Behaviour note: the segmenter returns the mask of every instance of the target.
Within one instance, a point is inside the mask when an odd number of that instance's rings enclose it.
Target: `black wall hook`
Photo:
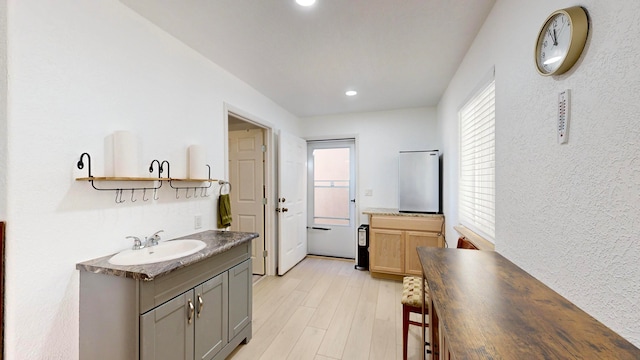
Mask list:
[[[149,173],[153,173],[153,167],[154,163],[157,163],[158,171],[158,178],[161,178],[162,168],[162,166],[158,159],[154,159],[151,163],[149,169]]]
[[[85,152],[86,153],[82,153],[78,162],[77,163],[77,168],[81,170],[84,168],[83,158],[86,154],[88,165],[88,176],[89,178],[93,177],[91,173],[91,158],[89,154]]]
[[[166,178],[170,178],[170,165],[168,161],[166,160],[165,160],[160,163],[159,172],[161,174],[162,174],[164,170],[164,166],[166,162],[167,169],[167,173]]]

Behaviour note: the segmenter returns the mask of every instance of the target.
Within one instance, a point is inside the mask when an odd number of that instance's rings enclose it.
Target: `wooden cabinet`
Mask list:
[[[369,255],[370,259],[370,270],[373,276],[397,275],[401,276],[408,275],[421,275],[422,271],[416,250],[418,246],[439,247],[444,247],[443,223],[444,219],[443,215],[417,215],[413,216],[405,214],[392,215],[386,214],[370,214],[370,227],[369,231],[370,241]]]
[[[86,359],[195,360],[223,360],[242,342],[246,343],[251,340],[252,296],[252,280],[249,242],[220,254],[157,278],[152,281],[146,281],[111,275],[81,272],[80,277],[80,359]]]
[[[404,248],[405,236],[404,231],[399,230],[381,229],[370,228],[370,271],[389,273],[402,273],[404,270]]]
[[[409,274],[418,276],[422,276],[422,270],[416,249],[418,247],[444,247],[444,239],[442,234],[432,232],[416,231],[405,231],[405,266],[404,268],[405,274]]]

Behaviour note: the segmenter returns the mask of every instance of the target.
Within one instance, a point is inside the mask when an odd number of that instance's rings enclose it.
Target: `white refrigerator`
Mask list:
[[[399,198],[399,212],[405,212],[432,213],[441,213],[440,202],[441,202],[440,189],[440,158],[438,149],[428,151],[400,151],[399,156],[399,186],[398,190]]]

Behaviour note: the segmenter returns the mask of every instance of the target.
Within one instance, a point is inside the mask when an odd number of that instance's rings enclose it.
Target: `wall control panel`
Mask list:
[[[570,90],[568,89],[559,93],[558,100],[558,110],[557,133],[558,144],[563,144],[568,142],[568,134],[570,115]]]

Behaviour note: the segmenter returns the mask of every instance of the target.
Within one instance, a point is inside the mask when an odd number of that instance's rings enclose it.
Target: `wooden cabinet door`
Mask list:
[[[252,310],[252,281],[251,260],[249,259],[232,268],[228,272],[228,340],[233,339],[239,333],[251,322]]]
[[[227,343],[227,285],[228,273],[224,272],[200,285],[195,288],[195,360],[208,360],[213,358]]]
[[[189,319],[191,306],[194,306],[194,291],[190,290],[140,316],[140,360],[173,360],[188,359],[190,360],[194,358],[194,315]]]
[[[443,247],[443,241],[442,236],[438,236],[438,233],[430,232],[406,231],[405,236],[405,266],[404,273],[418,276],[422,276],[422,270],[416,249],[418,247]]]
[[[396,274],[402,274],[404,269],[404,232],[400,230],[378,229],[370,229],[370,270],[380,272]]]

